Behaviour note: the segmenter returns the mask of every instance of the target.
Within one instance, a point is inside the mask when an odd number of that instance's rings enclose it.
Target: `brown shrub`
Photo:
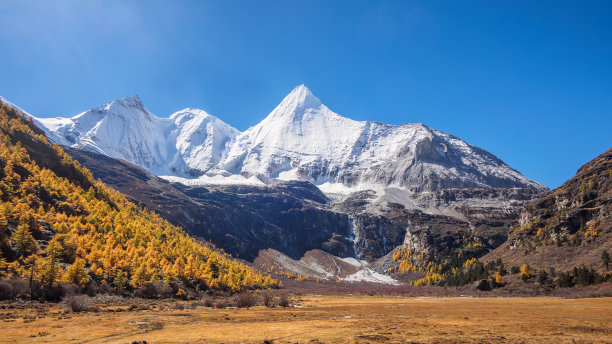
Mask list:
[[[80,288],[75,284],[71,283],[63,283],[59,284],[62,289],[63,295],[67,296],[80,294],[79,293]]]
[[[40,285],[35,288],[32,292],[34,298],[42,299],[48,301],[59,301],[65,296],[64,291],[62,285],[56,285],[49,287],[45,287]]]
[[[290,305],[290,298],[288,294],[281,294],[278,301],[278,305],[281,307],[289,307]]]
[[[24,279],[16,277],[17,278],[13,278],[6,280],[11,286],[12,286],[15,297],[17,297],[24,296],[28,294],[28,288],[29,290],[28,282]]]
[[[202,303],[198,301],[194,301],[187,304],[186,308],[195,309],[197,309],[197,307],[201,307],[202,305]]]
[[[85,293],[88,295],[92,297],[101,294],[111,294],[114,290],[109,284],[101,283],[102,284],[95,283],[91,282],[93,283],[89,283],[85,289]]]
[[[221,300],[214,302],[213,307],[213,308],[222,309],[227,307],[227,304],[222,300]]]
[[[28,282],[22,278],[14,277],[0,280],[0,300],[6,300],[13,299],[17,298],[21,296],[26,296],[28,293]]]
[[[249,308],[255,305],[256,304],[256,300],[255,296],[251,293],[245,292],[242,293],[237,295],[235,299],[236,305],[239,308]]]
[[[209,299],[205,299],[203,302],[204,307],[213,307],[213,302]]]
[[[274,307],[274,299],[272,294],[267,292],[262,294],[263,303],[266,307],[270,308]]]
[[[174,293],[172,287],[168,284],[162,281],[154,281],[147,284],[143,287],[139,289],[137,293],[139,297],[151,299],[162,298],[168,298],[172,297]]]
[[[14,299],[13,287],[7,282],[5,281],[0,281],[0,300]]]
[[[62,302],[69,307],[73,312],[77,312],[86,311],[89,309],[91,303],[90,298],[86,295],[72,295],[65,297],[63,301]]]

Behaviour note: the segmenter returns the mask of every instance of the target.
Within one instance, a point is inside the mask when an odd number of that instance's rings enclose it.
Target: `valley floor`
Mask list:
[[[67,313],[57,306],[15,307],[0,309],[0,343],[130,343],[143,340],[149,343],[381,343],[612,343],[612,298],[581,299],[541,298],[426,298],[379,296],[305,296],[293,299],[295,306],[286,308],[266,308],[262,307],[214,309],[189,302],[154,302],[142,301],[142,305],[100,305],[97,312]]]

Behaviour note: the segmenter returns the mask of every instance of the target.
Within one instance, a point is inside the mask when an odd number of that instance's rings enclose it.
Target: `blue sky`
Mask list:
[[[553,188],[574,175],[579,167],[612,146],[612,1],[604,1],[138,1],[16,1],[0,0],[0,94],[33,114],[41,117],[70,116],[118,97],[138,93],[149,110],[161,117],[186,107],[199,107],[242,130],[262,120],[294,86],[304,83],[336,113],[358,120],[373,120],[395,124],[417,121],[457,136],[491,152],[528,177]]]

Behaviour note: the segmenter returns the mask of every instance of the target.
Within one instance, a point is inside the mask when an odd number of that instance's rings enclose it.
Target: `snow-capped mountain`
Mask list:
[[[185,109],[174,114],[167,118],[158,118],[146,109],[138,96],[130,96],[114,100],[102,106],[89,110],[71,118],[36,118],[35,122],[45,130],[49,138],[61,144],[104,154],[127,161],[146,168],[157,174],[178,174],[191,176],[196,175],[213,167],[221,160],[227,142],[231,141],[239,132],[217,118],[199,109]]]
[[[418,248],[433,263],[452,244],[470,248],[472,237],[466,243],[463,229],[470,228],[476,242],[483,243],[485,251],[499,246],[512,219],[523,205],[541,194],[542,186],[524,177],[492,155],[457,138],[419,124],[390,125],[374,122],[359,122],[341,116],[331,111],[304,86],[298,86],[260,123],[242,133],[201,110],[187,109],[160,119],[146,109],[136,95],[119,99],[71,118],[33,119],[56,142],[76,148],[65,148],[66,152],[106,183],[196,236],[208,240],[241,258],[253,261],[262,257],[265,264],[280,264],[283,268],[317,278],[360,279],[387,272],[390,254],[398,247]],[[369,261],[374,271],[350,258]],[[163,183],[155,174],[169,180],[183,183]],[[261,252],[268,249],[276,250],[267,255]],[[349,194],[343,198],[333,193]],[[388,280],[381,275],[378,281]]]
[[[418,191],[473,187],[538,187],[542,186],[526,178],[494,156],[453,136],[430,128],[422,124],[391,125],[368,121],[359,122],[338,115],[321,103],[306,86],[302,85],[296,88],[260,123],[237,136],[219,169],[248,176],[255,175],[286,180],[304,180],[328,187],[338,184],[355,189],[383,186],[392,186]]]
[[[204,182],[218,176],[231,184],[240,178],[267,182],[272,179],[309,181],[328,191],[345,191],[392,186],[417,192],[454,188],[483,187],[512,187],[545,188],[526,178],[494,156],[453,136],[430,128],[422,124],[391,125],[368,121],[355,121],[337,114],[327,108],[305,85],[296,88],[260,123],[241,133],[225,123],[201,110],[188,109],[175,113],[167,119],[156,117],[146,110],[137,95],[119,99],[71,118],[36,119],[37,123],[46,131],[50,138],[62,144],[98,152],[123,159],[146,168],[158,175],[171,175],[191,178],[197,176]]]

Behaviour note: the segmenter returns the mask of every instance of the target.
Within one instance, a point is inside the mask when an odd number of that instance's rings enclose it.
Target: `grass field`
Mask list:
[[[56,306],[46,306],[0,309],[0,343],[131,343],[138,340],[153,343],[366,343],[372,342],[389,343],[612,343],[612,298],[582,299],[536,298],[418,298],[379,296],[343,296],[307,296],[294,299],[296,306],[286,308],[267,308],[263,307],[214,309],[200,305],[192,309],[190,303],[159,302],[129,306],[98,305],[98,312],[68,313]]]

